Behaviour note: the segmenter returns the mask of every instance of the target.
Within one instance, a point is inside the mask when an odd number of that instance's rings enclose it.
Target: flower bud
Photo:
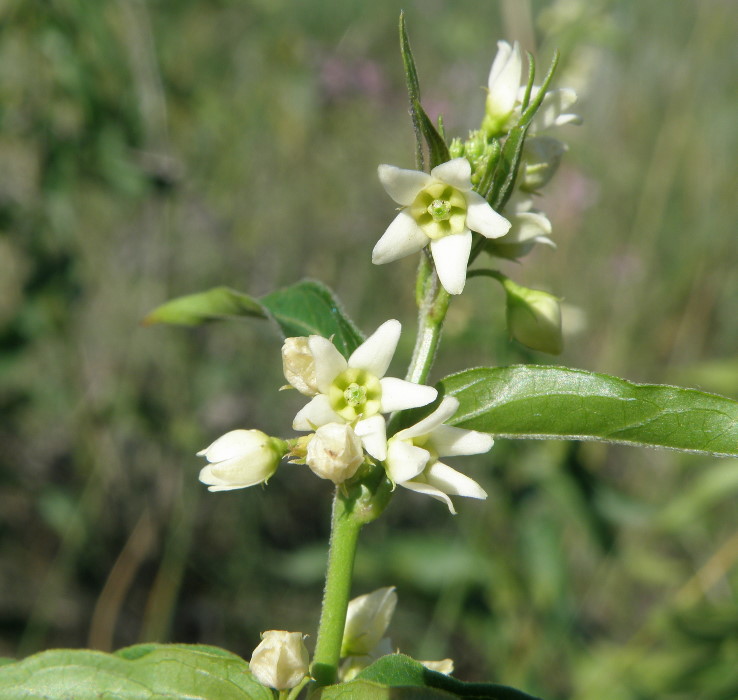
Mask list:
[[[530,348],[552,354],[559,354],[562,350],[561,308],[559,299],[543,291],[525,288],[506,278],[503,283],[507,296],[507,323],[510,334],[519,342]]]
[[[219,491],[243,488],[267,481],[276,470],[281,459],[288,449],[287,444],[277,438],[273,438],[258,430],[234,430],[223,435],[208,447],[197,454],[206,458],[209,464],[200,471],[199,480],[208,486],[210,491]]]
[[[303,633],[272,630],[263,633],[261,642],[253,652],[250,662],[250,671],[261,684],[279,691],[293,688],[299,684],[308,673],[309,669],[309,654],[303,642]]]
[[[446,675],[450,675],[454,670],[454,663],[452,659],[446,657],[446,659],[435,661],[418,661],[424,666],[430,670]]]
[[[308,396],[314,396],[319,392],[316,382],[316,374],[314,357],[309,347],[309,339],[305,337],[286,338],[282,348],[283,370],[285,377],[290,384],[301,393]]]
[[[306,462],[312,471],[321,478],[328,479],[339,484],[352,477],[364,460],[364,455],[361,441],[349,424],[329,423],[318,428],[308,445],[307,449]]]
[[[381,640],[389,624],[397,603],[397,595],[394,587],[385,587],[368,594],[357,597],[349,602],[341,650],[341,657],[369,655]]]

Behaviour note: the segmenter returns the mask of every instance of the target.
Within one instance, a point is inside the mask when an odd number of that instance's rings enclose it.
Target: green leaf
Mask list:
[[[381,658],[365,669],[353,681],[325,688],[320,695],[322,700],[386,700],[447,699],[456,697],[473,698],[480,700],[537,700],[520,691],[502,685],[479,683],[466,683],[428,669],[418,662],[401,654],[391,654]]]
[[[338,301],[328,287],[316,281],[306,280],[289,287],[271,293],[261,298],[261,302],[277,323],[284,336],[301,336],[315,334],[330,338],[342,354],[347,358],[363,341],[363,336],[353,323],[343,312]]]
[[[289,287],[278,290],[258,299],[225,287],[218,287],[205,292],[179,297],[164,304],[147,315],[143,321],[145,325],[163,323],[193,326],[216,320],[249,318],[274,319],[283,337],[315,334],[330,338],[342,354],[347,357],[363,342],[362,334],[342,310],[338,301],[330,289],[317,281],[304,280]]]
[[[154,700],[184,698],[191,700],[272,700],[273,696],[270,690],[258,684],[248,671],[248,665],[243,659],[222,649],[204,646],[146,644],[132,647],[110,654],[87,650],[54,650],[42,652],[21,661],[0,667],[0,696],[5,700],[40,698],[47,700],[90,700],[102,698],[121,700]]]
[[[504,368],[481,368],[468,370],[445,378],[440,382],[441,392],[459,399],[460,407],[450,423],[459,427],[487,432],[502,437],[529,439],[576,439],[659,447],[724,456],[738,456],[738,402],[732,399],[691,389],[660,385],[635,384],[612,376],[567,368],[539,366],[516,366]]]
[[[405,71],[406,83],[410,105],[410,113],[416,140],[416,165],[419,170],[424,170],[425,166],[423,150],[423,139],[426,143],[429,152],[430,168],[448,161],[450,157],[447,144],[421,105],[420,96],[420,90],[417,70],[407,34],[404,13],[401,11],[399,28],[402,59]]]
[[[191,326],[201,325],[206,322],[246,316],[260,318],[267,318],[262,305],[256,300],[249,296],[226,287],[217,287],[207,291],[176,298],[158,307],[147,315],[142,322],[145,326],[162,323]]]

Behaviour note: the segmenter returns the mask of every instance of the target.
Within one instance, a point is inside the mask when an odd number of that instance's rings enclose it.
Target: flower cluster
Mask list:
[[[439,461],[439,457],[483,453],[491,448],[493,439],[489,435],[443,425],[459,408],[456,399],[445,397],[436,410],[417,424],[388,437],[385,414],[431,404],[438,396],[435,388],[385,376],[399,340],[401,329],[399,321],[389,320],[383,324],[345,360],[330,340],[318,335],[286,339],[282,349],[283,371],[290,385],[311,399],[295,416],[292,428],[312,434],[292,441],[273,438],[258,430],[235,430],[224,435],[199,454],[210,462],[200,473],[200,479],[212,491],[238,489],[266,482],[275,472],[281,459],[288,453],[305,463],[319,477],[341,484],[353,478],[364,463],[381,462],[391,483],[443,501],[454,514],[450,494],[482,499],[487,495],[476,482]]]

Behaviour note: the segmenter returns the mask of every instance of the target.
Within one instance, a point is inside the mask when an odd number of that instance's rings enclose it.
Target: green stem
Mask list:
[[[330,685],[336,682],[338,666],[351,584],[354,561],[359,532],[363,523],[354,511],[348,499],[337,488],[333,503],[332,524],[326,578],[322,608],[312,668],[312,676],[318,686]]]

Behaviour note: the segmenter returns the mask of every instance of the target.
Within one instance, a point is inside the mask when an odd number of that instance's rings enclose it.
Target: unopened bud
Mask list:
[[[510,334],[519,342],[533,349],[552,354],[559,354],[563,349],[560,300],[547,292],[525,288],[506,278],[503,283],[507,296],[507,323]]]
[[[290,384],[301,393],[308,396],[314,396],[319,392],[316,382],[315,360],[309,347],[309,339],[305,337],[292,337],[286,338],[282,348],[283,370],[285,377]]]
[[[370,654],[381,640],[389,624],[397,603],[397,595],[394,587],[385,587],[368,594],[357,597],[349,602],[341,650],[341,656],[360,656]]]
[[[354,476],[364,459],[364,455],[361,440],[348,424],[329,423],[318,428],[307,447],[306,463],[315,474],[322,478],[327,479],[339,484]]]
[[[281,691],[293,688],[299,684],[308,673],[309,669],[309,654],[303,642],[303,633],[273,630],[262,633],[262,642],[257,646],[252,655],[249,666],[251,672],[262,685]]]

